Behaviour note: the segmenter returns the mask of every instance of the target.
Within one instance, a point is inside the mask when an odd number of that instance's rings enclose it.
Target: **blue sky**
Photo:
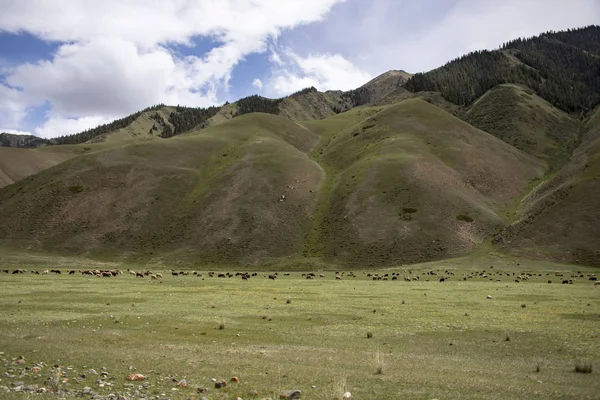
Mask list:
[[[539,33],[600,23],[600,3],[596,0],[514,0],[492,1],[466,0],[426,0],[422,1],[388,0],[164,0],[157,2],[142,0],[0,0],[0,132],[27,133],[48,137],[75,133],[158,103],[206,106],[231,101],[255,93],[270,97],[279,97],[312,85],[322,90],[355,88],[389,69],[402,69],[409,72],[427,71],[469,51],[495,48],[507,40]]]

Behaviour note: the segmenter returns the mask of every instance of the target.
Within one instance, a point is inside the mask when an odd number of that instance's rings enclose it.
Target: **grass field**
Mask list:
[[[303,399],[335,399],[350,390],[353,399],[600,399],[599,361],[600,289],[587,280],[595,269],[480,254],[451,260],[375,271],[354,271],[356,276],[335,280],[335,271],[317,271],[315,280],[306,280],[298,270],[272,281],[264,271],[246,281],[216,277],[174,276],[166,269],[161,280],[135,278],[126,272],[127,265],[91,263],[83,259],[55,258],[2,253],[0,269],[25,268],[39,270],[69,266],[73,268],[121,268],[126,274],[113,278],[86,277],[80,274],[42,275],[0,273],[0,333],[1,385],[10,387],[15,380],[42,386],[56,363],[70,380],[57,386],[78,394],[86,385],[101,396],[119,392],[130,399],[140,397],[182,399],[205,396],[209,399],[276,399],[280,390],[301,389]],[[590,364],[596,369],[590,374],[573,372],[577,362]],[[147,376],[146,382],[126,382],[125,377],[133,371]],[[42,362],[41,372],[19,377],[19,371]],[[389,281],[372,281],[368,273],[389,274]],[[27,398],[25,394],[0,391],[0,398]],[[211,378],[228,380],[225,389],[215,389]],[[515,283],[516,275],[532,274],[530,280]],[[187,379],[188,388],[176,387],[180,379]],[[563,286],[559,274],[575,282]],[[99,375],[105,367],[106,378],[87,372],[94,368]],[[419,277],[419,281],[404,282],[404,276]],[[196,394],[196,387],[208,388],[208,393]],[[24,356],[25,364],[15,364],[18,356]],[[228,383],[232,376],[239,376],[239,383]],[[399,280],[391,280],[392,273],[400,276]],[[451,278],[440,284],[440,276]],[[487,278],[477,275],[486,269]]]

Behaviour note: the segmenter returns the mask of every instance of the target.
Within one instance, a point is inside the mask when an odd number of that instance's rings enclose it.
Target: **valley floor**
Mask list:
[[[308,280],[297,270],[271,281],[263,271],[249,279],[209,277],[206,271],[201,276],[173,276],[169,270],[161,270],[164,279],[136,278],[128,273],[112,278],[99,278],[68,273],[43,275],[0,273],[0,370],[0,387],[12,388],[15,382],[75,394],[90,390],[100,395],[121,394],[129,399],[137,397],[182,399],[205,396],[209,399],[279,398],[280,390],[301,389],[303,399],[335,399],[348,390],[357,399],[600,399],[600,347],[598,333],[600,318],[600,289],[587,279],[595,270],[584,267],[522,262],[518,265],[495,265],[456,260],[377,271],[354,271],[356,279],[340,273],[341,280],[335,279],[336,271],[316,272],[316,279]],[[593,365],[593,373],[574,373],[576,363]],[[147,376],[144,382],[128,382],[125,377],[133,372]],[[27,394],[0,391],[0,398],[26,398]],[[389,274],[389,281],[373,281],[367,274]],[[60,368],[62,375],[54,385],[43,385]],[[227,387],[215,390],[212,378],[227,380]],[[5,259],[0,269],[19,267]],[[404,276],[419,277],[419,281],[405,282]],[[531,275],[529,279],[516,283],[517,276]],[[562,279],[573,279],[573,284],[561,284]],[[176,386],[184,378],[188,387]],[[41,271],[47,268],[35,264],[34,269]],[[209,389],[197,395],[197,387]],[[441,275],[450,279],[439,283]],[[240,382],[229,382],[234,375]]]

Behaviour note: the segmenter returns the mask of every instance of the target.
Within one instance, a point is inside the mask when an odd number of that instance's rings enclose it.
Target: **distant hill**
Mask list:
[[[41,138],[31,135],[21,135],[6,133],[0,133],[0,147],[27,148],[35,148],[52,144],[54,143],[50,140]]]

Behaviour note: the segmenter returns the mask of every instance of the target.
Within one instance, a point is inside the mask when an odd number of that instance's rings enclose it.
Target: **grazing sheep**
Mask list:
[[[137,273],[135,271],[131,270],[130,269],[129,274],[135,277],[137,276]]]
[[[154,274],[159,278],[161,278],[162,280],[163,276],[161,273],[159,273]]]
[[[338,275],[334,278],[337,280],[342,280],[342,278]]]
[[[275,274],[272,274],[267,277],[270,279],[275,280],[277,277]]]
[[[150,277],[153,281],[154,280],[158,279],[157,275],[155,274],[151,274]]]

